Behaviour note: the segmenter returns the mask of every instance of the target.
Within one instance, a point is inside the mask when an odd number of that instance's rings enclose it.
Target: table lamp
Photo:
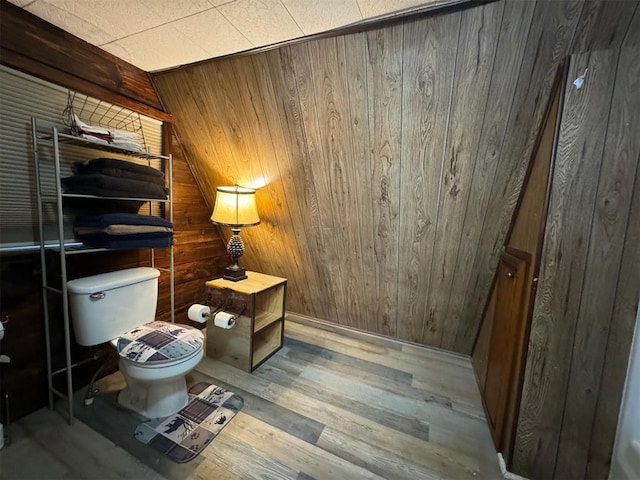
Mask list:
[[[232,260],[232,264],[226,268],[223,278],[232,281],[238,281],[247,278],[245,270],[238,262],[244,251],[244,244],[239,234],[242,227],[256,225],[260,223],[255,200],[255,189],[236,186],[223,186],[217,187],[216,198],[213,212],[210,220],[214,223],[231,227],[232,235],[227,245],[227,251]]]

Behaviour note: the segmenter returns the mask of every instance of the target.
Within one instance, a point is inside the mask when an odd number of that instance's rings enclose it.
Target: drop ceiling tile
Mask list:
[[[251,48],[250,42],[245,38],[216,10],[212,9],[136,34],[126,37],[102,47],[109,52],[121,57],[126,53],[127,61],[147,71],[158,70],[185,64]]]
[[[362,17],[356,0],[333,0],[329,9],[326,0],[281,0],[284,5],[302,31],[307,35],[329,30],[361,20]]]
[[[36,4],[48,4],[56,7],[84,20],[90,25],[97,27],[112,34],[112,38],[120,38],[152,28],[180,18],[213,8],[213,4],[206,0],[145,0],[40,0]]]
[[[172,66],[195,61],[206,56],[206,52],[198,47],[193,45],[188,39],[176,34],[170,26],[157,27],[163,31],[163,35],[149,34],[149,31],[127,37],[100,47],[146,71],[158,70]]]
[[[112,33],[107,25],[100,26],[93,24],[74,12],[42,0],[28,5],[25,9],[33,14],[66,31],[81,38],[89,43],[96,45],[115,40],[118,37]]]
[[[234,52],[240,52],[254,47],[249,40],[217,10],[211,10],[194,16],[177,21],[172,24],[176,29],[209,54],[208,58],[225,55]]]
[[[445,3],[440,0],[357,0],[364,18],[373,17],[401,11],[432,4]]]
[[[272,44],[285,40],[303,36],[303,32],[298,26],[279,0],[237,0],[217,8],[255,47]]]

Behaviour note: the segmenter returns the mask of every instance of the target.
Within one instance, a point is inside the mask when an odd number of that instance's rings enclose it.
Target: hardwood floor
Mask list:
[[[101,381],[101,392],[92,407],[77,407],[79,419],[70,427],[58,413],[41,410],[11,425],[12,444],[0,451],[0,466],[3,479],[50,478],[145,478],[336,479],[495,479],[501,476],[469,358],[364,334],[360,336],[334,328],[324,329],[292,321],[295,317],[289,314],[286,325],[284,348],[251,374],[206,357],[188,378],[189,382],[208,381],[227,388],[244,397],[244,407],[201,454],[188,464],[176,464],[156,455],[151,448],[136,441],[132,434],[140,419],[115,406],[115,393],[122,385],[122,377],[117,373]]]

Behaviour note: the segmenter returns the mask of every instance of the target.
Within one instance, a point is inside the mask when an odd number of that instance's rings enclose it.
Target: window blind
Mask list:
[[[0,247],[26,247],[38,244],[38,223],[31,125],[31,116],[63,125],[63,112],[67,105],[69,93],[67,89],[51,83],[0,65]],[[78,147],[61,145],[60,152],[62,177],[73,174],[72,163],[106,155],[110,157],[136,161],[128,157],[102,153]],[[162,122],[140,115],[145,143],[150,153],[160,154],[162,147]],[[108,118],[124,117],[137,114],[118,106],[111,105],[97,99],[82,96],[82,108],[90,112],[97,112]],[[41,160],[53,158],[52,146],[43,147],[40,155],[43,174],[43,195],[55,195],[55,182],[53,162]],[[57,232],[55,212],[55,204],[48,204],[44,210],[45,241],[57,241]],[[73,239],[72,228],[73,217],[65,215],[65,238]],[[151,212],[156,215],[159,211],[159,203],[153,202]],[[139,213],[149,212],[149,206],[144,206]],[[151,165],[160,168],[160,160]],[[146,159],[138,162],[146,164]]]

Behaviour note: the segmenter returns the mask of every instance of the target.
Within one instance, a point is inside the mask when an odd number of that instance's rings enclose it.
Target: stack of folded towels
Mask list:
[[[96,158],[85,163],[81,162],[75,163],[76,173],[72,176],[61,179],[61,183],[65,188],[65,193],[71,193],[93,195],[107,197],[117,197],[163,199],[167,198],[168,190],[164,185],[164,174],[155,168],[126,161],[108,158]]]
[[[164,248],[173,244],[173,227],[172,223],[160,217],[132,214],[120,214],[119,213],[89,216],[77,216],[74,225],[74,232],[77,238],[90,247],[115,249],[134,248]]]
[[[113,146],[137,152],[142,152],[143,150],[139,143],[137,133],[116,129],[110,129],[98,126],[94,126],[88,125],[81,121],[75,113],[74,118],[73,126],[78,136],[97,143]]]

